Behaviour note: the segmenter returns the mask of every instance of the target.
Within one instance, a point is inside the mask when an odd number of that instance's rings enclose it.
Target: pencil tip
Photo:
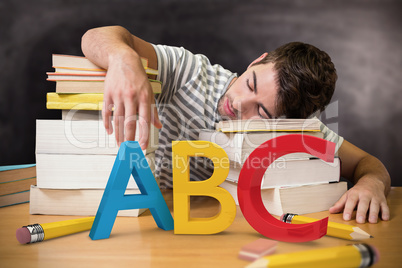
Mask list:
[[[371,234],[370,237],[370,238],[374,238]]]

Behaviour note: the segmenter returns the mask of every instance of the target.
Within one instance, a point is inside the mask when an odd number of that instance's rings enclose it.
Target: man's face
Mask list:
[[[276,77],[276,73],[273,68],[273,63],[267,63],[249,67],[242,75],[233,82],[226,92],[221,98],[218,103],[218,111],[223,120],[246,119],[261,118],[265,118],[265,119],[278,117],[275,110],[275,102],[278,90],[275,79]]]

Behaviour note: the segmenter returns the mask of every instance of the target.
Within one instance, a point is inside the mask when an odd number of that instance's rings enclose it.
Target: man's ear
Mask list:
[[[256,59],[251,63],[250,64],[248,67],[249,68],[254,64],[259,62],[267,56],[269,54],[266,52],[264,53],[260,56],[260,57]]]

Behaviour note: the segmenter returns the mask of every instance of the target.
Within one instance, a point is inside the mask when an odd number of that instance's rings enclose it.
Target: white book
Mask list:
[[[340,160],[336,156],[333,163],[327,162],[317,158],[293,160],[287,160],[279,159],[273,162],[267,169],[263,176],[262,184],[262,188],[271,188],[281,186],[304,185],[322,183],[337,182],[340,178]],[[242,166],[239,164],[232,162],[230,164],[230,168],[227,180],[237,182],[239,177]]]
[[[59,67],[76,69],[83,70],[101,71],[105,72],[106,70],[100,67],[93,63],[85,57],[81,56],[69,55],[57,54],[53,54],[52,57],[52,64],[54,68],[58,68]]]
[[[215,127],[216,131],[227,132],[243,132],[248,131],[248,132],[271,131],[297,131],[302,132],[313,131],[320,131],[321,122],[317,118],[305,119],[292,119],[284,118],[286,119],[279,118],[281,119],[257,119],[235,120],[227,120],[218,122]]]
[[[106,72],[106,70],[100,67],[93,63],[88,59],[86,57],[73,55],[53,54],[52,57],[52,64],[54,69],[59,70],[59,68],[67,69],[80,70],[80,73],[87,73],[87,71],[97,71]],[[148,59],[145,58],[141,58],[142,64],[147,74],[158,75],[158,71],[150,68],[148,68]]]
[[[102,198],[104,190],[96,189],[75,189],[77,190],[69,189],[42,189],[36,186],[31,186],[30,193],[30,214],[59,215],[90,216],[95,216]],[[133,209],[131,210],[121,210],[118,212],[118,216],[138,216],[143,213],[147,209]],[[125,194],[140,194],[140,190],[127,190]]]
[[[102,111],[100,110],[75,110],[69,109],[71,110],[61,110],[62,112],[62,120],[95,120],[102,121]]]
[[[332,207],[347,190],[347,182],[338,182],[336,183],[330,183],[306,185],[299,186],[279,187],[261,190],[261,198],[266,209],[273,215],[280,216],[286,213],[304,214],[325,211]],[[226,181],[219,185],[228,191],[234,199],[237,205],[239,205],[237,191],[237,183]]]
[[[115,155],[90,155],[68,154],[36,154],[36,162],[37,186],[41,188],[58,189],[104,189],[110,176],[111,171],[115,161],[116,157]],[[154,152],[145,156],[146,160],[137,159],[133,159],[129,161],[143,161],[139,163],[146,168],[147,162],[153,174],[155,169],[155,162]],[[130,178],[127,188],[130,189],[138,189],[134,179]]]
[[[273,138],[289,134],[300,134],[309,135],[321,138],[323,138],[323,133],[314,131],[310,132],[277,132],[273,131],[267,132],[247,132],[225,133],[219,131],[203,130],[199,134],[199,140],[210,141],[217,144],[224,149],[228,156],[229,160],[238,163],[243,164],[251,153],[256,148],[266,141]],[[312,157],[312,155],[305,153],[294,153],[283,156],[282,159],[308,159]]]
[[[36,131],[36,154],[101,154],[116,155],[119,149],[114,135],[108,135],[101,120],[37,120]],[[155,151],[158,145],[158,130],[152,124],[151,128],[148,148],[144,151],[144,155]],[[138,140],[139,127],[137,122],[136,140]]]

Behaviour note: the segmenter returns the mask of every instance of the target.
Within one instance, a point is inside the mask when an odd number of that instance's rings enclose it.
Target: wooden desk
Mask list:
[[[15,237],[16,229],[28,224],[50,222],[70,219],[79,217],[60,216],[29,215],[29,204],[23,204],[0,209],[0,267],[55,267],[59,268],[66,267],[184,267],[243,267],[250,263],[237,258],[239,250],[243,245],[262,237],[259,233],[254,230],[243,217],[239,208],[234,223],[222,233],[211,235],[174,235],[172,231],[165,231],[158,229],[149,211],[137,218],[127,217],[118,217],[109,239],[93,241],[88,237],[89,231],[32,244],[23,245],[19,244]],[[393,188],[389,196],[389,203],[391,211],[391,220],[386,222],[381,221],[377,224],[358,224],[354,221],[346,222],[342,220],[341,214],[331,215],[327,212],[315,213],[308,216],[320,218],[329,215],[331,221],[356,225],[375,237],[364,241],[377,247],[381,254],[380,262],[372,267],[401,267],[402,255],[402,188]],[[283,253],[318,248],[350,244],[350,241],[329,237],[324,237],[319,240],[305,243],[290,243],[280,242],[277,249],[277,253]],[[192,216],[212,216],[219,210],[217,203],[210,198],[192,198]],[[167,202],[171,208],[173,194],[169,191],[164,193]]]

